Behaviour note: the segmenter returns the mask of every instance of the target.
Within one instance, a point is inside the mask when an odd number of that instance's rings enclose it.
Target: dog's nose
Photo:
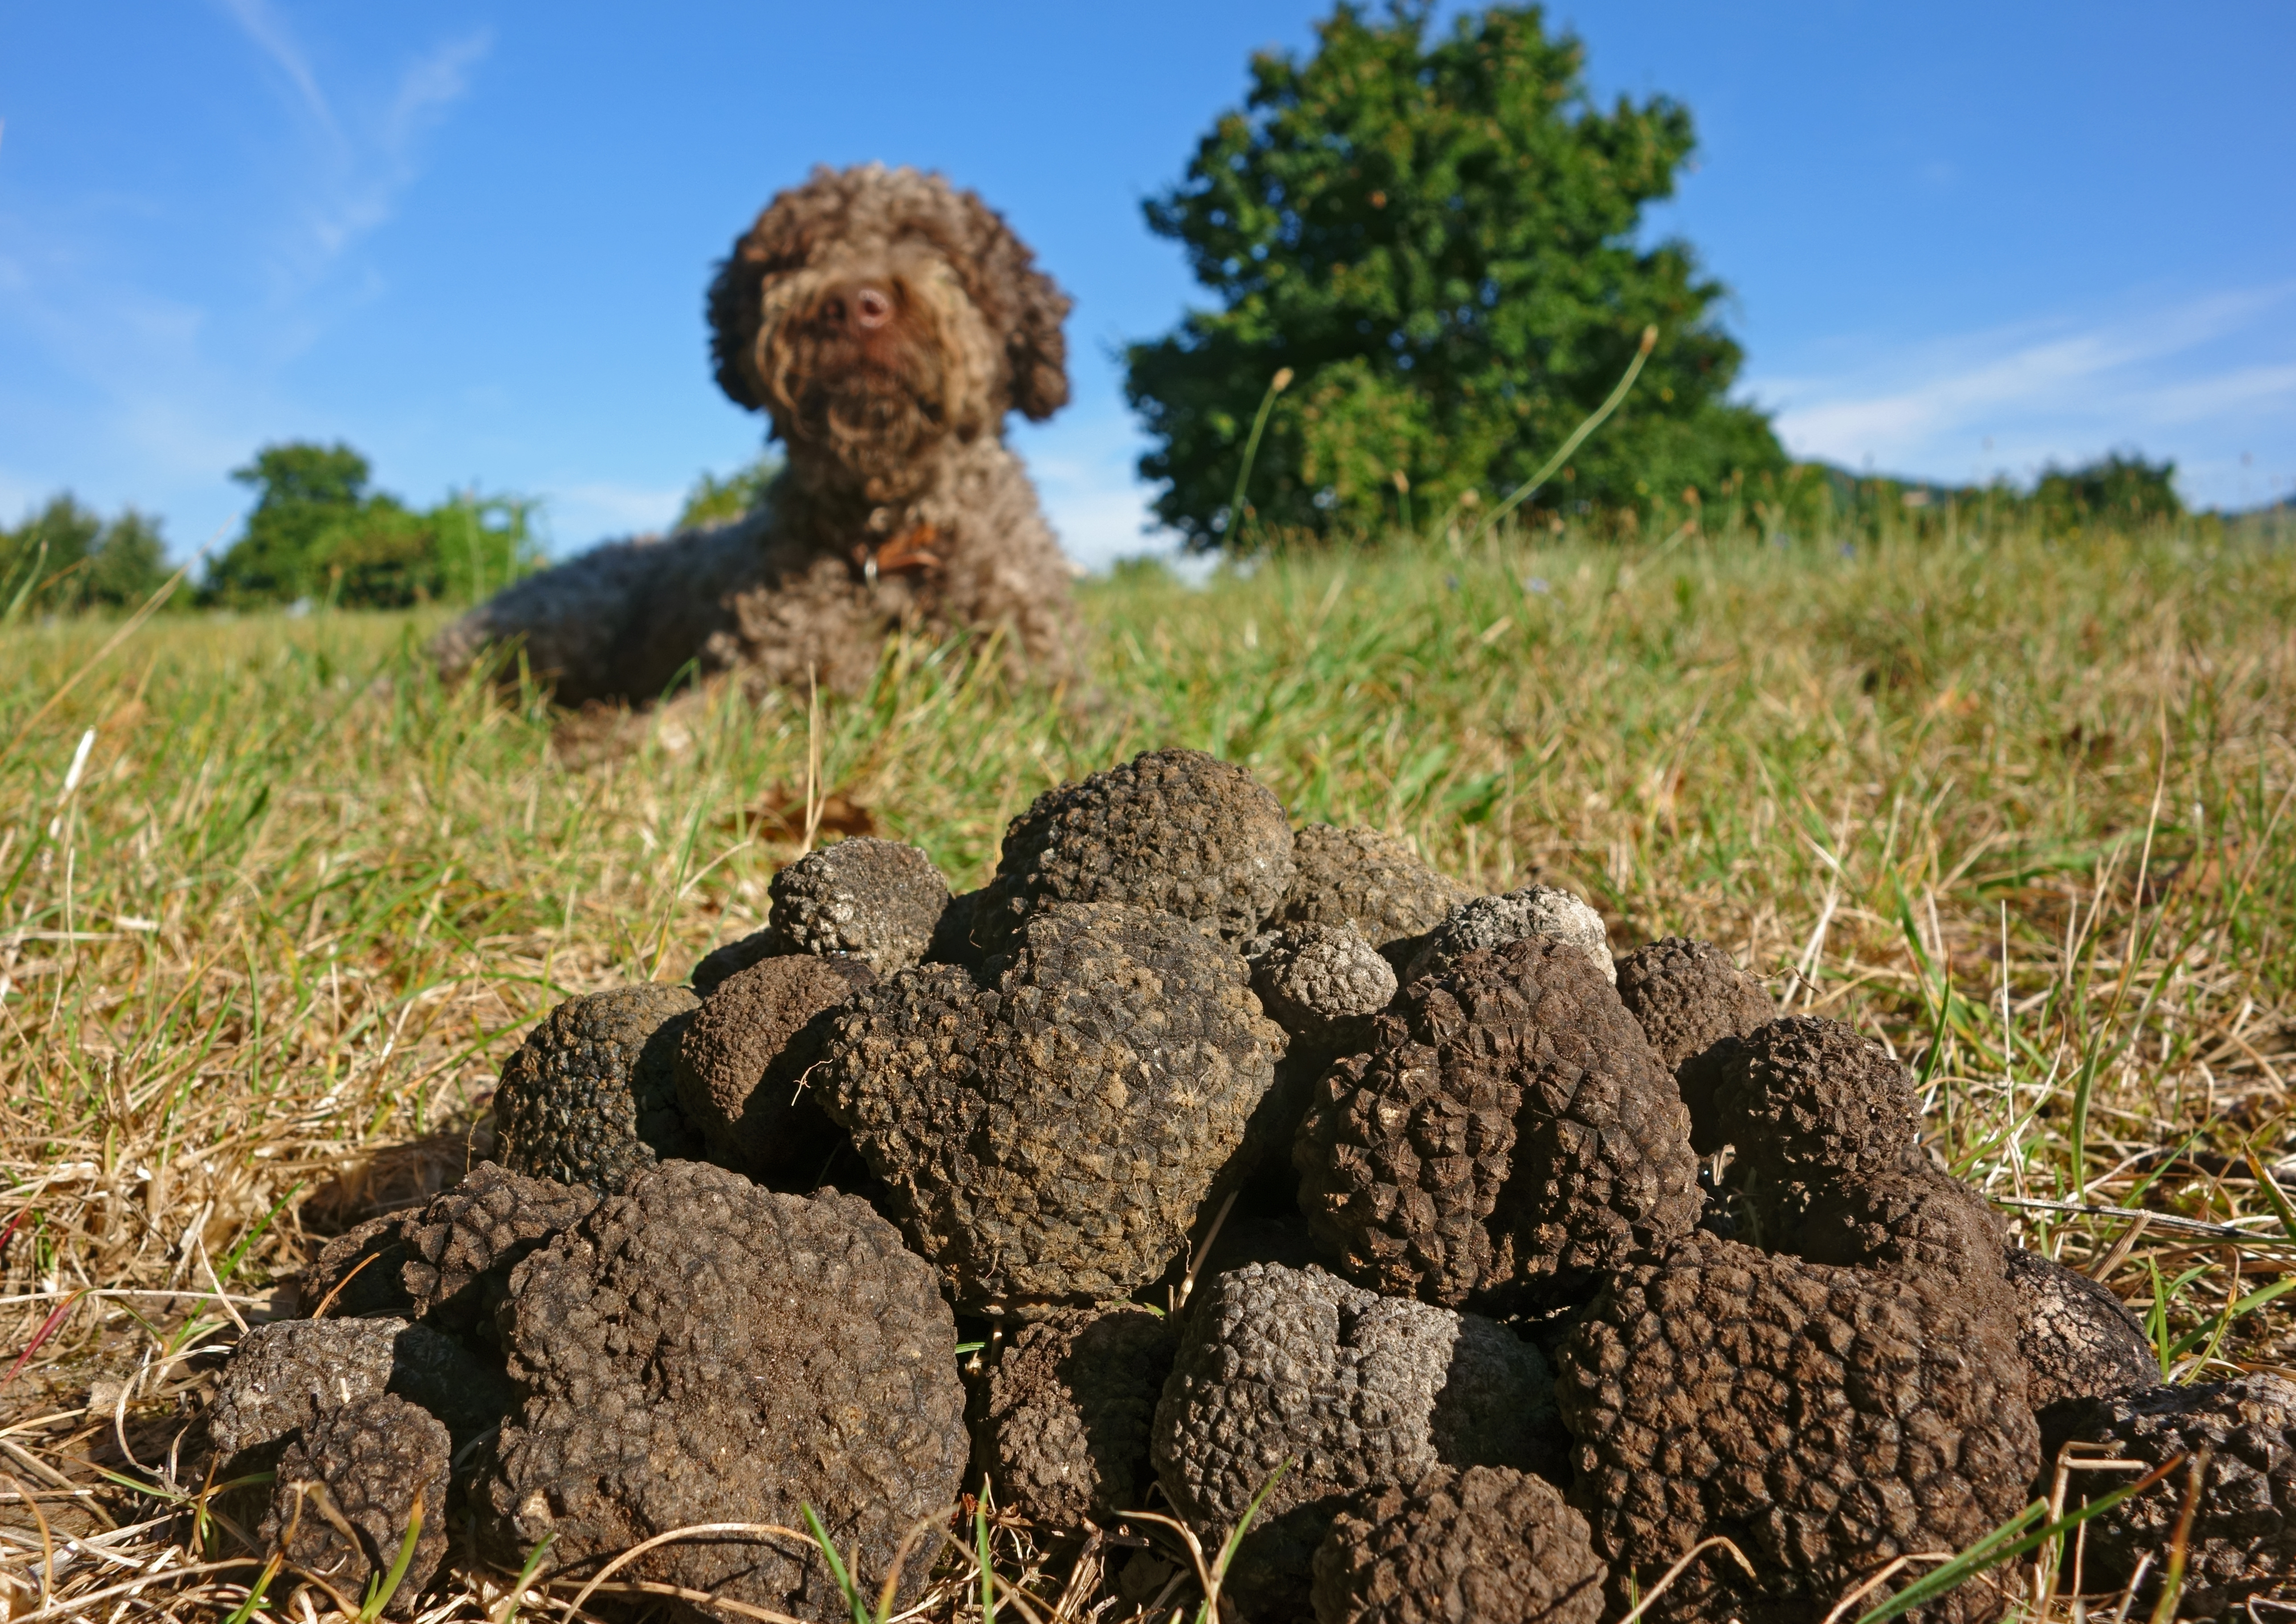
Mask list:
[[[856,283],[834,290],[824,304],[823,314],[832,321],[865,331],[885,326],[894,316],[894,301],[885,288],[871,283]]]

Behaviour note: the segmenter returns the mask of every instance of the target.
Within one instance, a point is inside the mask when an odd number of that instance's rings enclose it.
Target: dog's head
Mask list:
[[[766,412],[792,454],[828,460],[877,501],[896,499],[922,479],[935,442],[996,431],[1009,409],[1042,420],[1068,400],[1062,322],[1071,302],[1032,262],[1031,252],[976,195],[912,169],[868,165],[840,172],[819,168],[806,184],[779,194],[736,243],[711,284],[708,306],[718,382],[736,403]]]

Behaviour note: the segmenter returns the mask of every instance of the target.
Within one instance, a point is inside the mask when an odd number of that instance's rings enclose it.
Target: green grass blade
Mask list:
[[[809,1503],[800,1503],[801,1514],[810,1534],[822,1552],[834,1583],[847,1603],[852,1624],[873,1624],[869,1607],[858,1590],[832,1540]]]

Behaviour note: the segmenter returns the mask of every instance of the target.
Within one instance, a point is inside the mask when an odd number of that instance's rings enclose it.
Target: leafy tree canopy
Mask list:
[[[108,522],[68,493],[59,494],[13,529],[0,528],[0,608],[11,616],[26,612],[72,612],[90,608],[138,608],[166,581],[165,548],[158,521],[129,507]]]
[[[538,566],[532,521],[538,504],[525,499],[460,494],[429,510],[415,510],[391,494],[370,491],[371,464],[348,445],[287,442],[266,446],[231,477],[260,492],[242,534],[209,571],[204,595],[209,602],[242,607],[305,600],[350,607],[389,608],[436,600],[471,602]]]
[[[1183,182],[1145,206],[1151,229],[1184,244],[1192,271],[1221,307],[1192,313],[1168,335],[1128,347],[1128,396],[1159,443],[1140,468],[1164,485],[1158,513],[1201,549],[1377,531],[1406,514],[1499,496],[1534,470],[1614,386],[1650,323],[1662,335],[1632,396],[1542,500],[1621,505],[1693,486],[1710,494],[1734,473],[1783,469],[1786,461],[1762,413],[1726,401],[1742,355],[1714,319],[1724,291],[1681,241],[1636,245],[1642,208],[1669,196],[1694,145],[1690,113],[1665,97],[1597,109],[1585,87],[1582,45],[1568,34],[1547,35],[1538,6],[1501,4],[1459,19],[1450,37],[1429,41],[1431,4],[1414,0],[1374,20],[1349,3],[1321,24],[1314,55],[1259,54],[1244,108],[1224,114],[1201,143]],[[1276,400],[1250,473],[1245,526],[1226,512],[1256,409],[1280,368],[1296,376]]]
[[[2073,528],[2092,521],[2143,521],[2181,517],[2185,510],[2172,485],[2177,467],[2173,460],[2149,463],[2140,453],[2114,452],[2103,458],[2070,469],[2050,466],[2040,476],[2030,501],[2052,529]]]

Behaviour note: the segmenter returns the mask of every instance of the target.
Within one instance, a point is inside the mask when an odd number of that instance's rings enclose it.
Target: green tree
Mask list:
[[[164,543],[158,522],[129,507],[108,522],[68,493],[59,494],[13,529],[0,529],[0,608],[11,615],[138,607],[168,579]]]
[[[372,470],[366,459],[341,442],[329,447],[308,442],[286,442],[263,447],[249,465],[232,471],[232,479],[256,488],[259,495],[241,535],[208,572],[204,595],[213,601],[239,606],[321,598],[326,587],[322,554],[332,534],[370,508],[367,488]]]
[[[1782,473],[1787,462],[1763,414],[1726,400],[1742,354],[1715,320],[1724,291],[1678,240],[1643,248],[1635,241],[1644,206],[1668,197],[1695,143],[1688,110],[1665,97],[1597,109],[1586,89],[1580,42],[1546,31],[1538,7],[1500,5],[1460,18],[1450,37],[1429,42],[1430,4],[1416,0],[1375,20],[1349,3],[1320,25],[1314,55],[1258,54],[1245,106],[1218,118],[1178,185],[1145,205],[1151,229],[1184,245],[1192,271],[1221,307],[1191,312],[1172,333],[1128,348],[1128,396],[1158,442],[1140,469],[1162,485],[1158,513],[1198,549],[1255,545],[1262,539],[1373,533],[1414,508],[1423,518],[1474,494],[1493,499],[1529,476],[1615,385],[1648,323],[1662,335],[1633,394],[1542,500],[1626,506],[1695,488],[1710,498],[1733,473]],[[1245,526],[1226,512],[1250,424],[1273,376],[1288,366],[1297,380],[1277,398],[1250,475]]]
[[[2114,452],[2104,458],[2069,469],[2048,466],[2039,478],[2030,501],[2047,528],[2057,531],[2075,529],[2094,521],[2138,523],[2181,517],[2185,510],[2173,486],[2176,466],[2172,459],[2152,464],[2137,453]]]

